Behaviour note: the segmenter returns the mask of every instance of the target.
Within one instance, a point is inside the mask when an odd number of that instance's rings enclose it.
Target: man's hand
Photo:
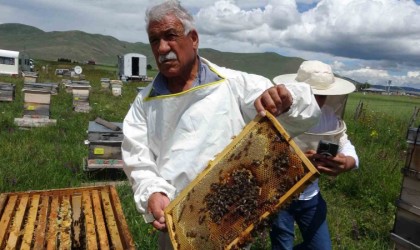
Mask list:
[[[265,116],[265,110],[267,110],[275,116],[277,116],[285,112],[287,112],[292,104],[293,100],[291,93],[288,90],[282,83],[281,85],[277,85],[270,88],[266,90],[255,100],[254,105],[257,111],[261,116]]]
[[[304,154],[311,160],[311,161],[318,170],[320,172],[332,176],[336,176],[344,172],[347,172],[355,167],[355,161],[353,157],[347,156],[339,152],[335,157],[318,154],[313,150],[310,150]]]
[[[153,227],[157,229],[158,230],[165,231],[166,229],[166,225],[164,215],[164,210],[168,205],[170,202],[169,198],[164,194],[162,193],[154,193],[149,197],[148,204],[148,211],[154,215],[155,221],[152,222]]]

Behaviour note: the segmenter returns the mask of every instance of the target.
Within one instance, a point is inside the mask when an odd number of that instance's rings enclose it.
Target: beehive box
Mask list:
[[[123,82],[120,80],[110,80],[110,87],[111,91],[114,96],[121,96],[122,94],[122,90]]]
[[[400,197],[400,199],[412,205],[420,208],[420,179],[416,179],[408,176],[405,176],[403,179]]]
[[[24,83],[24,89],[41,90],[46,92],[50,92],[53,95],[57,95],[58,91],[58,84],[56,83],[40,83],[34,82],[36,83]]]
[[[77,112],[81,112],[88,113],[91,109],[89,102],[90,89],[91,87],[90,85],[80,84],[73,84],[71,88],[72,89],[73,101],[73,109]]]
[[[39,127],[56,124],[56,120],[49,119],[50,113],[51,91],[51,87],[43,88],[45,87],[36,87],[32,84],[25,84],[25,86],[22,90],[24,97],[24,105],[23,118],[15,118],[14,122],[17,126],[25,128]]]
[[[258,117],[248,124],[238,136],[220,153],[216,157],[197,178],[193,180],[165,210],[165,216],[171,241],[175,249],[234,249],[248,244],[252,239],[253,234],[268,226],[271,216],[295,196],[299,194],[319,173],[272,115],[268,114],[265,118]]]
[[[100,79],[101,83],[101,88],[107,90],[109,89],[110,85],[110,79],[108,78],[102,78]]]
[[[134,243],[127,225],[115,186],[103,186],[63,189],[10,193],[0,194],[0,249],[122,249],[135,249]]]
[[[89,145],[89,153],[87,161],[87,168],[122,168],[123,164],[122,159],[121,146],[123,138],[124,138],[122,130],[114,131],[104,126],[93,121],[89,121],[88,130],[88,139],[85,143]],[[118,122],[110,122],[118,127],[122,129],[122,123]]]
[[[397,250],[420,250],[420,246],[416,245],[409,241],[391,232],[390,235],[391,240],[393,241],[393,245],[392,249]]]
[[[407,168],[420,172],[420,130],[419,132],[417,128],[409,128],[408,131],[407,136],[408,150],[407,148],[406,166]]]
[[[31,118],[46,118],[48,119],[50,115],[50,106],[49,104],[29,103],[25,102],[24,105],[24,113],[23,111],[24,117]]]
[[[7,83],[0,82],[0,101],[13,101],[15,97],[15,84]]]
[[[36,82],[38,78],[38,74],[35,72],[23,72],[22,74],[24,78],[24,83],[34,83]]]
[[[51,101],[51,93],[49,90],[41,89],[23,88],[22,91],[24,95],[24,102],[27,103],[32,103],[45,104],[49,105]]]
[[[397,209],[394,227],[393,229],[393,233],[404,239],[414,245],[420,246],[420,208],[406,202],[401,199],[397,201]]]
[[[72,80],[69,82],[68,80],[62,83],[65,85],[66,93],[73,93],[73,88],[90,88],[90,81],[84,80],[77,80],[79,81]]]

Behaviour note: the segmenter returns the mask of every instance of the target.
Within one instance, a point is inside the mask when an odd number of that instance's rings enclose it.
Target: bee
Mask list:
[[[201,215],[200,217],[199,215],[199,219],[198,222],[200,226],[205,220],[206,218],[206,215]]]
[[[191,230],[192,231],[188,231],[186,234],[187,237],[194,238],[198,235],[197,234],[195,231]]]

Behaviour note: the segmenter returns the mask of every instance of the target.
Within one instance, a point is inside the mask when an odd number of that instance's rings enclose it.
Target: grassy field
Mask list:
[[[393,229],[395,208],[394,202],[399,195],[402,177],[400,170],[404,166],[407,144],[405,139],[409,121],[415,107],[420,105],[420,99],[400,96],[385,96],[357,93],[350,95],[347,105],[345,119],[347,123],[349,137],[356,147],[360,160],[360,168],[335,178],[322,176],[320,183],[323,194],[328,204],[328,217],[334,249],[390,249],[389,233]],[[86,65],[82,69],[92,87],[90,97],[91,113],[77,113],[72,110],[72,96],[61,88],[57,95],[52,96],[51,107],[51,119],[56,119],[58,123],[54,126],[22,130],[14,125],[14,118],[23,117],[23,96],[21,92],[24,79],[0,76],[0,82],[16,83],[16,97],[14,102],[0,102],[0,192],[11,192],[31,190],[40,190],[82,186],[85,183],[126,180],[124,174],[117,170],[87,172],[82,169],[82,161],[88,154],[88,149],[84,142],[87,138],[88,122],[100,117],[109,121],[121,122],[129,108],[137,93],[137,88],[145,83],[128,83],[123,86],[121,97],[113,96],[110,91],[102,90],[100,84],[100,77],[116,78],[116,68],[104,66]],[[145,225],[135,208],[130,187],[126,185],[118,186],[118,191],[127,221],[138,249],[156,249],[156,233],[149,225]],[[54,75],[54,69],[74,67],[76,65],[65,65],[52,62],[40,62],[37,66],[48,65],[48,72],[40,72],[39,82],[59,82],[63,79]],[[253,249],[268,249],[269,245],[267,235],[263,235],[253,246]],[[363,109],[358,118],[354,119],[357,107],[362,101]],[[157,72],[151,71],[148,76],[154,76]]]

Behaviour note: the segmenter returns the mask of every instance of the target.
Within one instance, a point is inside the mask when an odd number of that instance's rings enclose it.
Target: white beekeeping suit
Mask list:
[[[149,84],[145,89],[138,94],[123,123],[124,139],[122,146],[122,154],[125,165],[124,170],[132,184],[135,200],[138,210],[142,213],[147,213],[147,204],[149,196],[153,193],[164,192],[171,200],[199,174],[211,160],[229,144],[233,137],[240,133],[243,127],[256,116],[254,101],[265,90],[273,86],[272,82],[264,77],[219,67],[202,58],[202,63],[206,64],[212,71],[219,76],[219,80],[194,87],[181,93],[150,97],[153,83]],[[292,136],[302,133],[317,123],[320,112],[310,88],[307,84],[292,84],[286,86],[293,96],[293,103],[289,110],[278,117],[279,121]]]

